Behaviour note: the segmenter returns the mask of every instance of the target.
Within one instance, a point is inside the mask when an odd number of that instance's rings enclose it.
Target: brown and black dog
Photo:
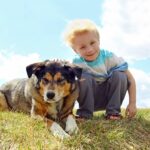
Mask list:
[[[54,136],[57,136],[63,139],[71,135],[68,135],[78,131],[78,128],[72,112],[75,101],[78,97],[79,93],[78,84],[78,80],[81,77],[82,69],[78,67],[73,66],[64,61],[53,61],[47,60],[47,61],[35,63],[30,65],[26,67],[27,74],[29,78],[25,79],[16,79],[11,81],[4,84],[0,87],[0,111],[9,110],[18,111],[27,113],[31,113],[32,118],[39,118],[43,120],[47,123],[48,128],[52,132]],[[65,124],[65,130],[57,123],[64,122]]]

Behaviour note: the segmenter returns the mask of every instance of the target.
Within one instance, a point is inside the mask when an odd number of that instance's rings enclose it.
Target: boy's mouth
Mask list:
[[[97,52],[93,52],[95,53],[87,54],[88,57],[91,56],[95,55],[96,53]]]

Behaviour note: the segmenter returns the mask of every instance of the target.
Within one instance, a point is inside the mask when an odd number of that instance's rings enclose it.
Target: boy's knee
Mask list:
[[[118,71],[114,71],[112,75],[112,81],[117,82],[115,83],[119,83],[119,82],[123,84],[127,84],[127,74],[126,76],[125,72]]]
[[[83,73],[81,77],[80,84],[82,84],[87,85],[92,84],[93,79],[91,75],[85,74]]]
[[[80,80],[79,85],[80,91],[88,91],[92,90],[93,84],[93,82],[94,78],[93,80],[92,76],[86,74],[82,74],[82,76]]]

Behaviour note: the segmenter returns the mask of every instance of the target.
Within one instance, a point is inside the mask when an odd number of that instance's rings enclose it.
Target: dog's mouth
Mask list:
[[[62,100],[62,98],[60,99],[46,99],[45,101],[45,99],[43,100],[47,103],[55,103],[61,100]]]

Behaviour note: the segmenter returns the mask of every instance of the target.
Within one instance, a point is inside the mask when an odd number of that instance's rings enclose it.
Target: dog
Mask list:
[[[68,62],[59,60],[55,61],[50,60],[46,60],[46,61],[34,63],[27,66],[26,71],[29,78],[21,79],[15,79],[4,84],[0,88],[0,110],[3,111],[8,110],[22,112],[29,114],[36,119],[38,118],[43,120],[46,124],[48,128],[52,133],[53,135],[63,139],[68,137],[72,134],[78,132],[78,127],[72,112],[74,104],[79,95],[78,81],[81,77],[82,69],[76,66],[68,64]],[[65,125],[64,130],[60,123],[64,123]]]

